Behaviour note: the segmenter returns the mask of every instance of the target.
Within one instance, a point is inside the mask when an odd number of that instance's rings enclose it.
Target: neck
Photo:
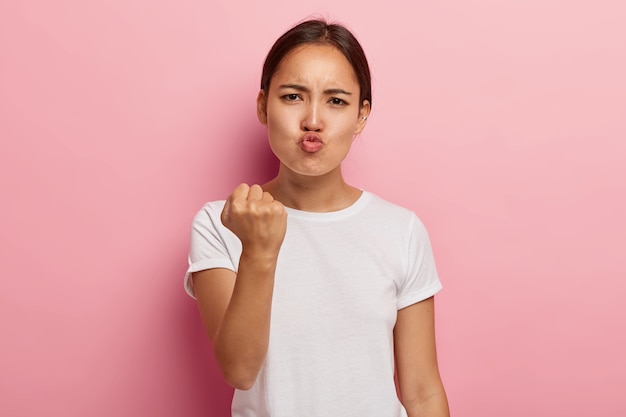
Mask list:
[[[304,176],[289,172],[281,166],[277,177],[263,185],[263,189],[268,192],[277,200],[286,206],[294,209],[313,212],[331,212],[346,208],[353,204],[361,195],[361,190],[347,184],[343,178],[340,167],[336,170],[325,175],[316,177]]]

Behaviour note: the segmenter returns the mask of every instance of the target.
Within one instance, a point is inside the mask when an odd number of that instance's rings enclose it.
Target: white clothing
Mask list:
[[[393,331],[398,310],[432,296],[441,289],[427,233],[423,225],[414,213],[365,191],[353,205],[340,211],[321,213],[300,211],[288,208],[287,232],[278,257],[272,306],[269,345],[266,359],[253,387],[247,391],[236,390],[231,410],[234,417],[406,417],[406,412],[398,400],[394,383]],[[220,215],[224,200],[206,204],[194,218],[191,237],[190,265],[185,278],[185,289],[193,297],[191,273],[210,268],[227,268],[236,272],[241,252],[241,244],[237,237],[221,224]]]

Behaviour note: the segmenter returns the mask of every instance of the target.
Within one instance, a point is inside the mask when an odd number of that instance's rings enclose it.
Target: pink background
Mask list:
[[[429,228],[445,290],[437,297],[440,365],[454,416],[626,416],[625,254],[626,244],[626,9],[621,1],[574,2],[561,0],[377,2],[322,0],[312,7],[278,0],[260,2],[112,0],[98,4],[76,0],[32,1],[0,4],[0,192],[0,416],[227,416],[231,393],[219,377],[193,301],[183,294],[190,219],[205,201],[225,197],[238,182],[263,182],[276,168],[254,114],[261,62],[274,39],[296,21],[315,13],[346,22],[363,42],[374,74],[373,114],[345,166],[351,182],[415,210]]]

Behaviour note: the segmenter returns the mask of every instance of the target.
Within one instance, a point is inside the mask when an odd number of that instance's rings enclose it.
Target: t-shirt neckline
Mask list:
[[[310,220],[325,221],[341,219],[351,216],[362,209],[371,198],[372,194],[364,190],[361,190],[362,192],[358,199],[348,207],[336,211],[326,212],[317,212],[305,211],[287,207],[286,208],[289,218],[294,218],[306,220]]]

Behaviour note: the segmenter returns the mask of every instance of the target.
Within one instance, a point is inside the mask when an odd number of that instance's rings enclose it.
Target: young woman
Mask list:
[[[236,389],[231,410],[234,417],[419,417],[449,416],[447,401],[437,366],[434,330],[434,294],[441,289],[425,228],[414,213],[345,183],[340,167],[355,137],[364,129],[372,104],[369,68],[362,48],[352,34],[342,26],[312,19],[295,26],[276,41],[265,61],[257,103],[258,120],[267,127],[270,147],[281,163],[276,177],[265,185],[238,185],[226,201],[208,202],[195,217],[192,229],[190,265],[186,278],[186,290],[197,299],[203,322],[226,381]]]

